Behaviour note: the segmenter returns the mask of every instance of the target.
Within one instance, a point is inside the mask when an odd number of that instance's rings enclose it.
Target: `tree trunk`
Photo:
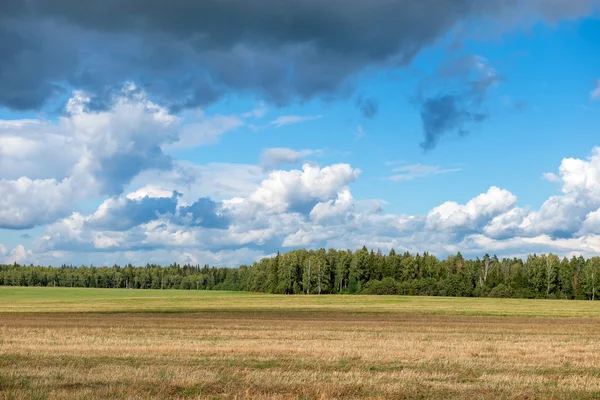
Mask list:
[[[480,275],[480,286],[483,287],[487,279],[488,274],[490,270],[490,260],[489,258],[485,258],[484,260],[484,264],[483,279]]]
[[[321,292],[321,274],[319,270],[318,283],[318,293],[320,296]]]

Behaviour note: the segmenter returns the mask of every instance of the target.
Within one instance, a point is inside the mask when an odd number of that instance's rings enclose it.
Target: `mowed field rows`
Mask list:
[[[283,399],[416,398],[600,399],[600,303],[580,301],[510,300],[367,296],[282,296],[219,292],[28,288],[0,288],[0,398],[12,399],[93,398],[279,398]]]

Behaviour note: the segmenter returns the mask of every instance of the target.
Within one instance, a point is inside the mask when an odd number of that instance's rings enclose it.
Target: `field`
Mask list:
[[[282,296],[228,292],[0,287],[0,399],[106,398],[224,398],[339,399],[360,398],[409,399],[417,398],[600,399],[600,303],[584,301],[564,301],[368,296]]]

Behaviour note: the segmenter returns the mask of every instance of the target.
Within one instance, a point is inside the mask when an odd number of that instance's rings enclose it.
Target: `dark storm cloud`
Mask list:
[[[174,110],[211,103],[228,91],[248,91],[263,97],[276,104],[283,104],[293,99],[305,100],[316,96],[331,97],[352,95],[352,77],[368,68],[405,66],[424,47],[432,43],[459,22],[481,15],[520,15],[529,10],[536,12],[540,9],[550,18],[584,14],[595,0],[532,0],[528,2],[509,0],[486,2],[475,0],[373,0],[367,1],[323,0],[170,0],[1,0],[0,6],[0,105],[18,109],[36,109],[61,92],[64,85],[85,89],[99,97],[95,104],[102,108],[102,97],[113,86],[130,79],[170,104]]]

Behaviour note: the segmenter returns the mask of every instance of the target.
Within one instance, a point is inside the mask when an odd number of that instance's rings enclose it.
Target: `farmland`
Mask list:
[[[12,399],[93,398],[341,398],[504,398],[513,399],[552,398],[600,398],[600,308],[595,302],[581,301],[386,296],[312,295],[285,296],[235,292],[1,287],[0,292],[0,398]]]

